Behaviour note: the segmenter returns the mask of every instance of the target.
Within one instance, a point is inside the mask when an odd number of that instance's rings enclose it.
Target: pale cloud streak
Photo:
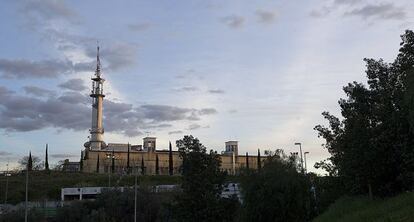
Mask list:
[[[58,85],[61,88],[76,91],[82,91],[88,88],[85,85],[85,84],[84,80],[80,79],[70,79]]]
[[[241,16],[235,15],[229,15],[231,16],[222,17],[220,20],[220,21],[228,26],[228,27],[236,29],[242,27],[245,21],[245,18]]]
[[[366,5],[361,8],[354,9],[344,14],[346,16],[355,16],[360,17],[364,19],[389,19],[402,20],[406,18],[406,13],[403,8],[395,6],[395,5],[391,3],[386,4],[375,5],[371,4]]]
[[[275,22],[277,17],[277,13],[274,11],[268,11],[260,9],[255,12],[256,16],[257,15],[259,23],[270,24]]]

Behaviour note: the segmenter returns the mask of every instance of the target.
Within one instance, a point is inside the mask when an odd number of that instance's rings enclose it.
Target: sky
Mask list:
[[[93,1],[22,0],[18,1],[2,1],[0,9],[0,120],[0,170],[4,170],[8,161],[11,169],[17,166],[17,161],[30,151],[36,156],[44,158],[45,144],[49,144],[49,161],[53,163],[66,158],[77,162],[84,144],[88,139],[91,117],[90,79],[96,66],[96,48],[99,43],[103,75],[105,79],[104,123],[106,143],[124,143],[141,144],[144,136],[156,136],[158,149],[166,149],[169,143],[190,134],[198,138],[207,148],[222,151],[226,140],[239,140],[239,154],[256,155],[257,149],[266,150],[283,149],[287,153],[299,151],[294,142],[300,142],[304,151],[308,151],[307,164],[309,171],[315,171],[313,164],[327,158],[330,154],[321,146],[324,142],[313,129],[315,125],[326,123],[320,114],[325,111],[341,116],[337,101],[345,96],[341,87],[352,81],[365,82],[365,65],[362,58],[374,58],[392,62],[398,52],[401,34],[414,26],[414,2],[409,0],[391,1],[342,0],[218,1],[197,0],[193,1],[138,1],[134,0],[116,1]]]

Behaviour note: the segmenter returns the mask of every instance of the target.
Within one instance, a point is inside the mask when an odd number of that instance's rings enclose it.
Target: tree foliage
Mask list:
[[[182,193],[176,196],[173,208],[174,209],[173,216],[178,221],[230,221],[234,219],[235,209],[238,201],[221,198],[220,196],[225,179],[225,173],[220,170],[221,161],[219,155],[211,150],[208,154],[207,149],[200,143],[198,139],[191,136],[186,136],[176,142],[180,155],[183,160],[183,164],[181,169],[182,173]],[[226,206],[230,208],[225,209]]]
[[[169,144],[169,174],[171,177],[174,173],[173,166],[173,161],[172,150],[172,146],[170,141]]]
[[[243,221],[305,221],[309,218],[310,212],[310,184],[304,174],[299,173],[296,158],[295,156],[287,157],[280,149],[275,154],[267,157],[260,171],[246,170],[243,174],[241,180],[243,199],[242,217]]]
[[[323,112],[324,118],[329,122],[329,126],[319,125],[315,127],[320,137],[325,139],[325,146],[331,154],[329,160],[332,165],[322,164],[317,165],[329,170],[329,174],[341,176],[346,182],[348,191],[355,193],[366,193],[372,190],[377,195],[390,195],[413,187],[414,157],[414,117],[414,74],[413,70],[414,60],[414,32],[407,30],[402,37],[400,52],[394,62],[388,64],[381,59],[364,59],[366,65],[367,85],[356,82],[350,83],[343,88],[347,98],[339,100],[342,118],[340,119],[327,112]]]
[[[20,222],[25,220],[25,211],[24,207],[19,207],[16,209],[2,209],[2,213],[0,217],[0,222]],[[46,221],[46,219],[40,210],[36,209],[29,209],[28,212],[28,220],[31,221]]]
[[[126,190],[123,192],[116,190],[108,191],[101,193],[95,201],[79,201],[59,209],[55,220],[63,222],[83,222],[81,221],[90,222],[110,222],[114,221],[121,222],[126,222],[133,221],[134,217],[134,191],[132,190]],[[162,201],[159,195],[154,194],[141,189],[138,193],[137,198],[137,221],[164,221],[163,215],[167,215],[162,212]]]
[[[28,166],[28,164],[30,169],[31,167],[31,170],[39,170],[43,169],[44,165],[44,164],[39,157],[31,155],[29,156],[25,156],[23,157],[18,161],[20,168],[25,170]],[[31,161],[29,161],[30,159],[31,156]]]
[[[46,144],[45,157],[44,169],[47,171],[49,171],[49,167],[48,156],[48,144]]]

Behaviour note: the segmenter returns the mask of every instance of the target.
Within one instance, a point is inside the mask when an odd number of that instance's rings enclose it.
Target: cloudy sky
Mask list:
[[[0,9],[0,121],[0,169],[4,169],[7,161],[12,165],[30,150],[34,155],[43,156],[45,143],[49,144],[52,162],[67,158],[78,160],[91,123],[91,100],[88,95],[95,64],[96,46],[99,40],[105,85],[104,115],[105,141],[140,144],[146,135],[157,136],[159,148],[167,148],[169,140],[174,141],[189,133],[196,136],[209,148],[221,151],[226,140],[238,140],[240,153],[255,154],[258,150],[283,148],[287,153],[297,151],[294,142],[302,142],[304,150],[310,152],[308,165],[311,169],[314,163],[327,157],[327,153],[321,146],[322,142],[312,127],[324,122],[320,113],[326,110],[338,115],[337,101],[343,94],[341,88],[350,81],[365,81],[363,57],[382,58],[391,62],[398,50],[401,34],[414,26],[414,1],[321,0],[299,1],[284,0],[276,1],[120,1],[83,1],[23,0],[18,1],[2,1]]]

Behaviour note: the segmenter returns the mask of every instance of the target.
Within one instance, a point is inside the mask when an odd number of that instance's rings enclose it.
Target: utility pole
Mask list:
[[[113,170],[114,172],[114,161],[115,159],[114,150],[112,150],[112,153],[107,153],[106,156],[107,160],[110,160],[111,161],[111,165],[110,167],[108,166],[109,171],[108,178],[108,187],[111,187],[111,175]]]

